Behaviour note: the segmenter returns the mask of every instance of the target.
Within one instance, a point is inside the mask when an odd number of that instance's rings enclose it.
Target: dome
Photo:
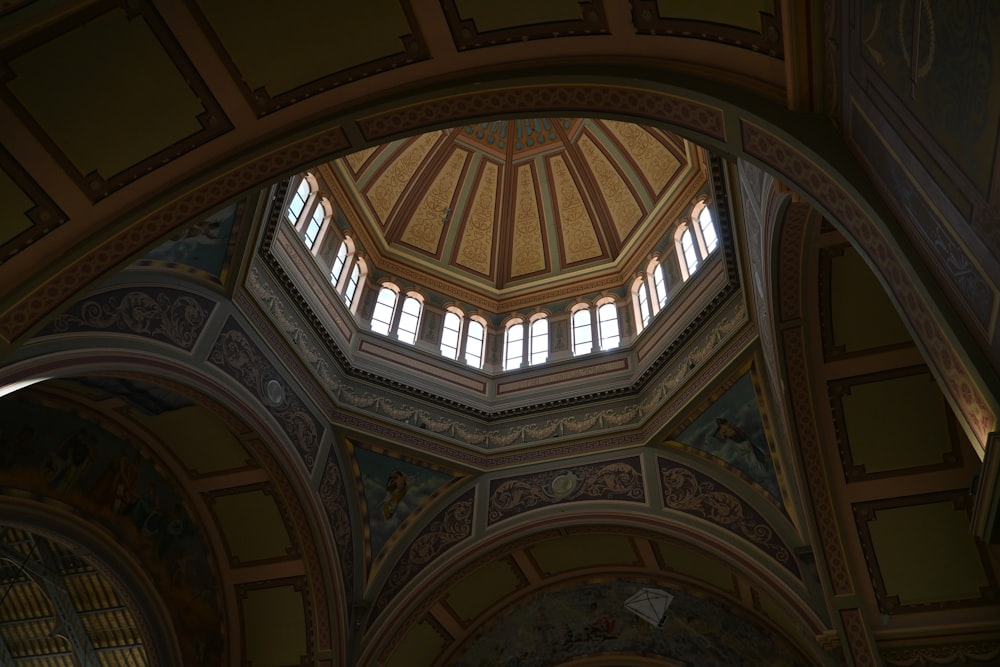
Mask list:
[[[663,236],[661,220],[673,215],[706,185],[704,152],[672,133],[631,123],[595,118],[533,118],[491,121],[433,131],[359,151],[324,166],[357,208],[348,224],[379,268],[497,313],[547,302],[571,293],[581,294],[624,281]]]

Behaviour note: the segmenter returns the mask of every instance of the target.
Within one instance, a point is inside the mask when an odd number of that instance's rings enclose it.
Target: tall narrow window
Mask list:
[[[349,250],[348,243],[345,239],[341,244],[339,248],[330,271],[330,281],[336,290],[339,284],[347,259]]]
[[[292,197],[286,210],[286,218],[289,223],[295,225],[303,211],[310,194],[310,184],[306,178],[302,178],[299,183],[295,192]]]
[[[548,354],[548,325],[547,318],[543,317],[539,317],[531,322],[530,337],[530,356],[529,361],[530,365],[534,365],[546,362]]]
[[[388,335],[392,323],[397,297],[396,291],[387,286],[383,285],[379,291],[373,311],[371,322],[371,329],[376,332],[384,335]]]
[[[665,306],[667,301],[667,292],[662,264],[657,260],[652,269],[652,276],[658,304],[661,309]]]
[[[396,333],[398,339],[406,343],[413,344],[416,340],[418,327],[422,304],[420,300],[412,295],[408,295],[404,300]]]
[[[446,357],[452,359],[457,359],[461,334],[462,318],[455,310],[449,310],[444,317],[442,332],[441,347],[441,354]]]
[[[587,354],[593,350],[592,340],[593,336],[592,329],[591,313],[589,308],[583,307],[573,312],[572,321],[573,349],[574,355]]]
[[[718,246],[718,236],[712,216],[709,209],[706,205],[701,211],[698,217],[699,224],[706,250],[708,254],[712,253]]]
[[[355,263],[352,269],[349,280],[345,287],[342,295],[347,306],[353,310],[355,304],[355,300],[359,290],[360,284],[364,276],[362,262],[359,258]]]
[[[314,247],[319,233],[323,226],[326,216],[326,209],[322,204],[318,204],[313,211],[312,215],[305,230],[304,235],[306,246],[311,249]]]
[[[695,248],[695,241],[694,236],[690,229],[685,229],[682,234],[680,240],[683,257],[688,276],[693,275],[696,271],[698,267],[698,259],[697,252]]]
[[[640,328],[645,328],[649,323],[651,319],[651,315],[649,299],[646,282],[641,278],[637,280],[635,287],[639,314],[639,320]]]
[[[601,350],[607,350],[616,348],[619,344],[620,340],[620,334],[617,308],[614,302],[608,302],[600,305],[597,312],[598,316],[598,329],[600,340],[600,346]]]
[[[504,370],[513,370],[520,367],[523,359],[524,343],[524,325],[519,319],[506,328],[504,363]]]
[[[465,362],[469,365],[478,368],[482,368],[483,354],[485,342],[485,327],[481,322],[475,319],[470,319],[467,329],[466,338]]]

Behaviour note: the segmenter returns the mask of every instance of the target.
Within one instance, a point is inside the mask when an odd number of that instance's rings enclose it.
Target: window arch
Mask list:
[[[549,350],[548,321],[546,315],[539,315],[532,318],[530,325],[529,356],[529,365],[534,365],[543,363],[547,360]]]
[[[357,258],[342,292],[342,296],[346,305],[352,312],[356,311],[358,301],[357,297],[362,287],[367,274],[367,267],[363,258]]]
[[[523,320],[519,319],[510,320],[507,324],[505,334],[503,369],[506,371],[519,368],[523,362],[525,329]]]
[[[585,354],[589,353],[593,351],[593,326],[591,308],[586,304],[579,304],[572,312],[572,330],[573,352],[574,356]]]
[[[422,311],[422,296],[415,292],[408,292],[403,302],[396,328],[396,335],[399,340],[412,345],[416,342],[420,318]]]
[[[379,290],[373,310],[370,324],[371,330],[384,335],[388,335],[391,329],[395,313],[395,309],[398,298],[398,288],[390,283],[383,283]]]
[[[697,212],[697,218],[704,246],[706,256],[715,251],[719,244],[718,235],[711,211],[705,202],[701,201],[701,210]]]
[[[303,231],[303,237],[307,247],[312,251],[316,246],[326,222],[332,216],[332,207],[328,200],[324,197],[320,197],[319,200],[313,208],[308,220]]]
[[[468,365],[481,369],[483,364],[483,354],[485,347],[485,338],[486,328],[485,321],[476,316],[472,316],[469,320],[466,331],[465,350],[465,361]]]
[[[310,177],[307,173],[300,178],[285,210],[285,217],[288,222],[294,226],[296,226],[305,209],[310,196],[316,191],[316,187],[311,181]]]
[[[618,319],[618,309],[612,297],[599,303],[597,310],[598,328],[600,347],[601,350],[608,350],[617,348],[620,342],[620,331]]]
[[[457,359],[460,347],[464,316],[460,309],[453,307],[449,307],[445,314],[443,322],[440,349],[442,355],[450,359]]]
[[[667,300],[667,289],[663,267],[658,257],[650,261],[647,267],[647,285],[650,290],[651,304],[654,317],[666,304]]]
[[[340,290],[344,281],[345,271],[346,267],[350,265],[355,253],[355,249],[353,241],[349,236],[345,236],[339,247],[331,267],[330,276],[330,280],[335,289]]]
[[[633,282],[631,290],[636,318],[636,330],[641,331],[648,325],[652,317],[652,313],[648,289],[645,276],[639,276]]]

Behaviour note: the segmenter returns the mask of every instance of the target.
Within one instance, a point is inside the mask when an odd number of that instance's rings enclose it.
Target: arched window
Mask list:
[[[665,306],[667,301],[667,292],[663,267],[658,258],[654,259],[647,269],[647,274],[651,277],[655,296],[653,301],[654,305],[654,313]]]
[[[644,277],[641,276],[635,279],[632,289],[633,298],[636,311],[636,327],[638,331],[643,330],[649,324],[652,315],[650,307],[650,303],[647,285]]]
[[[712,215],[707,205],[702,202],[702,208],[697,217],[705,247],[706,254],[711,254],[718,246],[718,236]]]
[[[619,344],[620,340],[620,335],[617,306],[613,301],[607,301],[598,306],[597,312],[598,320],[598,328],[601,350],[607,350],[616,348]]]
[[[398,294],[394,287],[387,284],[383,284],[379,291],[372,314],[371,323],[371,329],[376,332],[384,335],[388,335],[391,328]]]
[[[367,272],[366,266],[363,259],[358,258],[355,263],[351,271],[350,276],[342,294],[344,301],[348,308],[354,311],[358,300],[356,299]]]
[[[446,357],[452,359],[457,359],[459,351],[463,319],[461,311],[456,308],[449,308],[444,317],[442,330],[441,347],[441,354]]]
[[[504,370],[513,370],[519,368],[523,362],[524,344],[524,325],[521,319],[511,320],[506,329],[504,351]]]
[[[468,323],[466,335],[465,356],[465,363],[476,368],[482,368],[484,345],[485,347],[485,326],[483,322],[475,317],[471,317]]]
[[[293,194],[285,213],[286,220],[294,226],[298,221],[304,210],[312,190],[309,180],[303,176],[299,181],[296,190]]]
[[[694,234],[689,228],[685,228],[681,234],[680,241],[684,265],[688,277],[694,274],[697,270],[699,262],[695,244]]]
[[[346,237],[342,242],[332,265],[330,273],[330,280],[335,289],[339,289],[348,260],[353,256],[353,243]]]
[[[572,317],[573,355],[580,355],[590,353],[593,349],[593,343],[592,320],[591,312],[589,307],[583,306],[574,311]]]
[[[529,348],[530,346],[529,364],[532,365],[543,363],[547,360],[549,343],[548,338],[548,322],[546,316],[539,316],[531,321]]]
[[[321,201],[315,207],[304,232],[304,239],[307,247],[313,249],[319,236],[321,230],[328,216],[327,201]]]
[[[397,338],[401,341],[407,343],[412,344],[416,341],[419,322],[422,307],[422,303],[420,299],[416,294],[412,292],[408,294],[403,302],[399,320],[396,331]]]

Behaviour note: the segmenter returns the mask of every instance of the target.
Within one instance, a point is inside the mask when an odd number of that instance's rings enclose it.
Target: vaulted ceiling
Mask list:
[[[300,3],[17,0],[0,4],[0,511],[3,526],[0,661],[16,665],[113,664],[142,643],[148,664],[306,665],[472,665],[495,659],[538,665],[992,664],[1000,655],[997,603],[997,424],[1000,92],[988,73],[1000,43],[1000,9],[958,3],[561,1]],[[417,286],[432,276],[503,312],[557,302],[597,277],[617,284],[646,262],[665,225],[703,191],[723,210],[724,253],[682,295],[678,319],[662,318],[617,351],[504,374],[441,360],[430,339],[413,348],[368,331],[323,284],[323,272],[280,216],[290,176],[315,168],[338,184],[370,255]],[[625,599],[646,587],[673,596],[662,629],[624,610]],[[59,556],[46,565],[35,543]]]

